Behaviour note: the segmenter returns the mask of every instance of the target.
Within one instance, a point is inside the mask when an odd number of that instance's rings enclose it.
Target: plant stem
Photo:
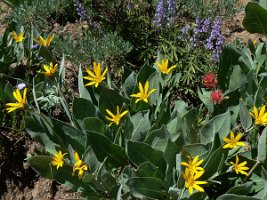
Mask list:
[[[185,189],[186,188],[183,188],[178,197],[178,200],[181,200],[183,196]]]
[[[248,175],[244,178],[244,182],[247,181],[248,178],[256,168],[260,163],[260,162],[261,161],[257,160],[253,167],[252,167],[248,173]]]

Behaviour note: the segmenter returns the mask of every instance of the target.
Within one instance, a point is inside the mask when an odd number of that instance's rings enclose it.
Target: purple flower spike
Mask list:
[[[159,0],[158,4],[157,5],[155,16],[154,24],[158,27],[161,27],[164,23],[165,13],[164,2],[163,0]]]
[[[176,4],[175,0],[169,0],[167,1],[168,9],[168,16],[169,14],[168,21],[169,23],[173,23],[175,21],[176,13]]]
[[[223,45],[223,38],[220,28],[221,30],[221,23],[219,19],[217,18],[216,18],[213,23],[211,32],[209,37],[206,41],[206,46],[205,44],[206,49],[208,49],[212,50],[212,55],[211,60],[214,64],[218,63],[220,54],[221,54]]]

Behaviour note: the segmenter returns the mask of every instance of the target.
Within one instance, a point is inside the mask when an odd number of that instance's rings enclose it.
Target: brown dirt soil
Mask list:
[[[1,146],[0,155],[0,200],[61,200],[69,198],[78,198],[80,194],[68,192],[69,188],[58,184],[54,181],[53,181],[39,177],[32,169],[25,160],[27,154],[33,154],[37,149],[39,150],[42,148],[41,145],[33,141],[23,133],[14,133],[4,130],[0,130],[0,141],[4,141]]]

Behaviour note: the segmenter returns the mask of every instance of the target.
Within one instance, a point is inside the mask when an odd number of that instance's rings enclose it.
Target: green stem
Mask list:
[[[247,175],[244,179],[244,182],[246,182],[249,177],[260,163],[260,162],[258,159],[252,168],[251,168]]]
[[[183,188],[178,197],[178,200],[181,200],[183,197],[184,191],[185,193],[185,188]]]
[[[61,98],[61,103],[71,123],[73,127],[77,128],[76,124],[73,119],[73,116],[71,114],[69,109],[68,108],[67,100],[66,100],[65,96],[62,92],[60,86],[59,88],[59,84],[56,78],[55,79],[56,83],[57,91],[59,94]]]

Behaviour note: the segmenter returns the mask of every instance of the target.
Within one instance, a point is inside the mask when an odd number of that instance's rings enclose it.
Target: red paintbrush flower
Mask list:
[[[205,88],[209,89],[213,89],[215,88],[217,83],[217,79],[216,75],[212,72],[208,73],[203,76],[203,84]]]
[[[221,90],[215,90],[217,91],[212,91],[210,97],[213,103],[216,104],[220,104],[221,103],[223,99],[222,92]]]

